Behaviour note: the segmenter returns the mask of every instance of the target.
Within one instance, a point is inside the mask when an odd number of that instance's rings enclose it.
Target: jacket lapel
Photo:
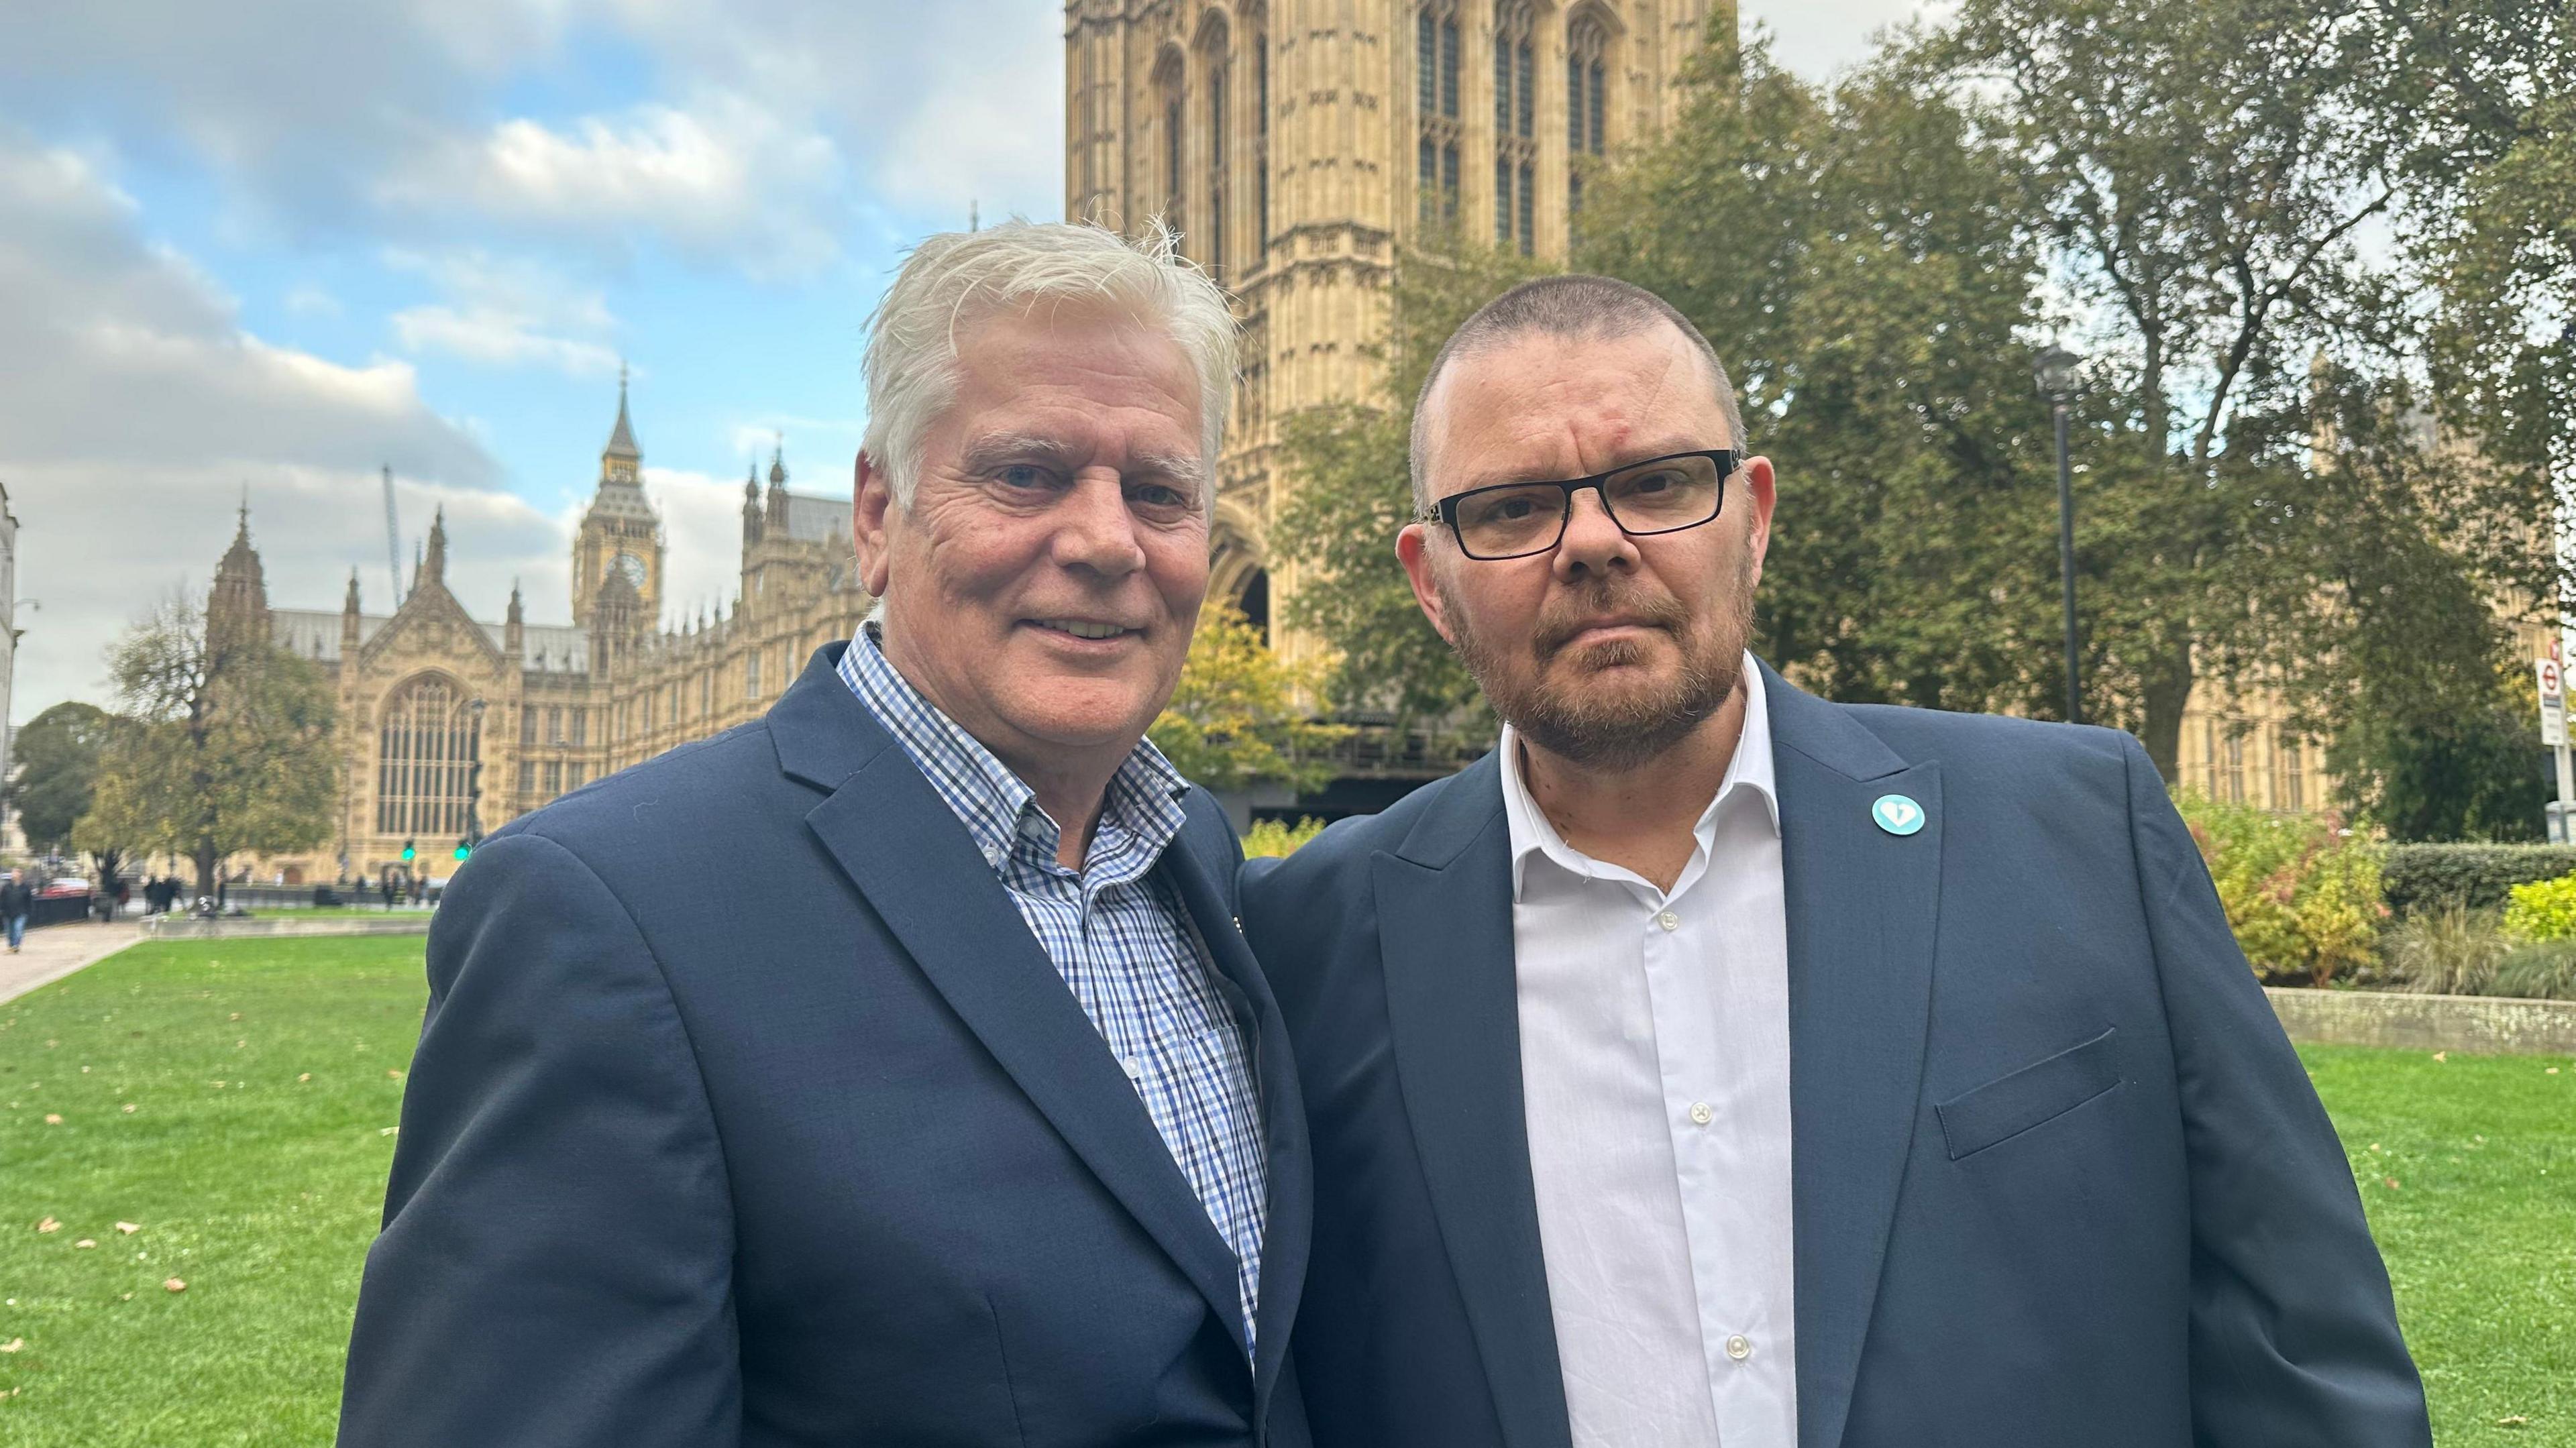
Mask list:
[[[1383,976],[1401,1092],[1451,1266],[1508,1448],[1569,1448],[1570,1439],[1528,1154],[1517,1024],[1508,841],[1497,759],[1491,754],[1453,780],[1397,853],[1371,857]]]
[[[1789,958],[1797,1394],[1800,1448],[1836,1448],[1842,1437],[1918,1109],[1938,912],[1943,816],[1938,763],[1908,764],[1842,708],[1793,689],[1766,668],[1780,803]],[[1889,793],[1915,800],[1928,818],[1917,834],[1897,837],[1874,823],[1872,805]]]
[[[1213,1226],[1126,1076],[960,823],[881,724],[832,672],[838,646],[822,651],[769,717],[785,771],[832,791],[807,817],[807,823],[930,982],[1077,1156],[1182,1270],[1241,1340],[1234,1253]]]
[[[1293,1049],[1274,998],[1236,922],[1230,900],[1215,882],[1232,879],[1232,864],[1211,859],[1212,851],[1196,839],[1196,822],[1180,835],[1168,857],[1171,877],[1206,942],[1222,981],[1231,985],[1248,1010],[1247,1036],[1263,1113],[1268,1171],[1268,1193],[1256,1318],[1255,1396],[1256,1422],[1266,1422],[1269,1400],[1283,1366],[1304,1281],[1311,1234],[1312,1202],[1311,1162],[1302,1098],[1295,1073]]]

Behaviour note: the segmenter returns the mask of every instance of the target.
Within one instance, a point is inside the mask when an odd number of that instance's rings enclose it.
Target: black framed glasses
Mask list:
[[[1497,561],[1551,552],[1562,540],[1577,492],[1596,489],[1609,518],[1628,536],[1647,536],[1685,530],[1711,522],[1720,513],[1726,481],[1742,462],[1743,454],[1730,448],[1679,453],[1630,464],[1598,475],[1563,481],[1506,483],[1471,490],[1441,499],[1435,512],[1469,559]]]

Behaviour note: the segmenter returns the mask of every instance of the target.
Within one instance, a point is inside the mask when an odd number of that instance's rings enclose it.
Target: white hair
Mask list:
[[[1216,458],[1234,388],[1238,329],[1218,285],[1177,252],[1177,237],[1157,220],[1134,242],[1096,225],[1012,221],[980,231],[932,235],[913,249],[871,318],[864,367],[869,417],[861,449],[886,476],[897,506],[908,509],[919,477],[923,439],[956,394],[960,334],[975,323],[1010,309],[1027,310],[1048,301],[1102,301],[1172,338],[1190,359],[1201,383],[1202,507],[1213,506]]]

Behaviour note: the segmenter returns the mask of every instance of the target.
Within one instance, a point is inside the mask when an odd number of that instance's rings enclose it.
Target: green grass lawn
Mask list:
[[[167,942],[140,946],[0,1009],[0,1350],[0,1440],[16,1448],[278,1448],[329,1443],[354,1292],[375,1222],[423,991],[418,937]],[[2395,1279],[2404,1323],[2426,1376],[2442,1448],[2576,1444],[2576,1061],[2310,1047],[2303,1054],[2344,1135]]]
[[[376,1226],[402,1086],[425,995],[419,937],[147,943],[0,1008],[0,1349],[0,1439],[16,1448],[328,1444],[335,1425],[341,1363],[364,1252]]]
[[[2576,1445],[2576,1059],[2449,1054],[2309,1046],[2301,1052],[2343,1139],[2394,1282],[2403,1325],[2424,1377],[2441,1448],[2480,1445]]]

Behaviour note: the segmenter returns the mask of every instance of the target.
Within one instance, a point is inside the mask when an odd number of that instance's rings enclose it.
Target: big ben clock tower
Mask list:
[[[572,611],[576,625],[589,625],[598,589],[613,575],[622,575],[642,599],[638,618],[649,621],[658,617],[664,566],[664,547],[659,520],[640,488],[640,454],[629,419],[626,375],[621,367],[619,408],[614,428],[602,455],[596,495],[575,536],[572,561]]]

